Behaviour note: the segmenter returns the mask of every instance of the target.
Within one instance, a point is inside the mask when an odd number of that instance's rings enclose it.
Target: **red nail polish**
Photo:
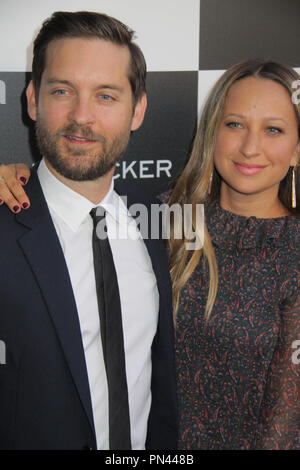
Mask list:
[[[24,177],[20,177],[20,179],[24,185],[26,182],[26,178]]]
[[[22,204],[22,206],[25,210],[28,206],[28,202],[27,204],[26,202]]]
[[[1,205],[3,201],[1,200],[3,199],[0,199],[0,203]]]
[[[14,212],[17,212],[19,210],[19,206],[14,206],[13,209]]]

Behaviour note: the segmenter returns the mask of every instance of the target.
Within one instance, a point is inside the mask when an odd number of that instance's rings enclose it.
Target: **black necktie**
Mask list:
[[[123,335],[121,308],[118,283],[111,250],[108,238],[102,236],[105,228],[105,236],[106,230],[105,210],[101,207],[91,209],[90,213],[93,220],[94,227],[93,234],[93,250],[95,274],[103,352],[107,378],[108,387],[109,409],[109,446],[111,450],[130,450],[131,448],[129,411]]]

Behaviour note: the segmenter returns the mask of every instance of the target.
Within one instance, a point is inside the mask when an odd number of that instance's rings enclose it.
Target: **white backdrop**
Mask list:
[[[130,26],[137,34],[137,41],[145,55],[149,71],[197,70],[199,57],[198,46],[199,42],[200,0],[153,0],[149,1],[141,0],[49,0],[45,1],[37,0],[0,0],[0,71],[31,71],[32,49],[30,45],[34,36],[40,28],[42,21],[54,11],[59,10],[73,11],[84,10],[101,12],[114,16]]]

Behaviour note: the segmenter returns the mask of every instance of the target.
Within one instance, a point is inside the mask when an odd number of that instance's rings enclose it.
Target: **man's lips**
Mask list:
[[[77,144],[85,144],[94,143],[97,141],[95,140],[90,139],[77,135],[64,135],[64,139],[65,137],[69,142]]]
[[[257,165],[253,165],[242,163],[233,162],[237,170],[244,175],[245,175],[249,176],[254,175],[262,171],[265,167],[266,166]]]

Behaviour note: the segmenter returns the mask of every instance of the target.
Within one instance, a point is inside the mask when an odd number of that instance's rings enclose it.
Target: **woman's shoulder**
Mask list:
[[[273,256],[278,268],[282,282],[279,291],[284,302],[281,305],[293,305],[300,294],[300,219],[294,216],[286,216],[286,223],[282,230],[278,239],[281,242],[279,248],[274,250]]]
[[[286,223],[282,232],[282,236],[286,241],[286,242],[294,245],[296,250],[297,249],[300,253],[300,217],[291,216],[287,216],[286,219]]]

